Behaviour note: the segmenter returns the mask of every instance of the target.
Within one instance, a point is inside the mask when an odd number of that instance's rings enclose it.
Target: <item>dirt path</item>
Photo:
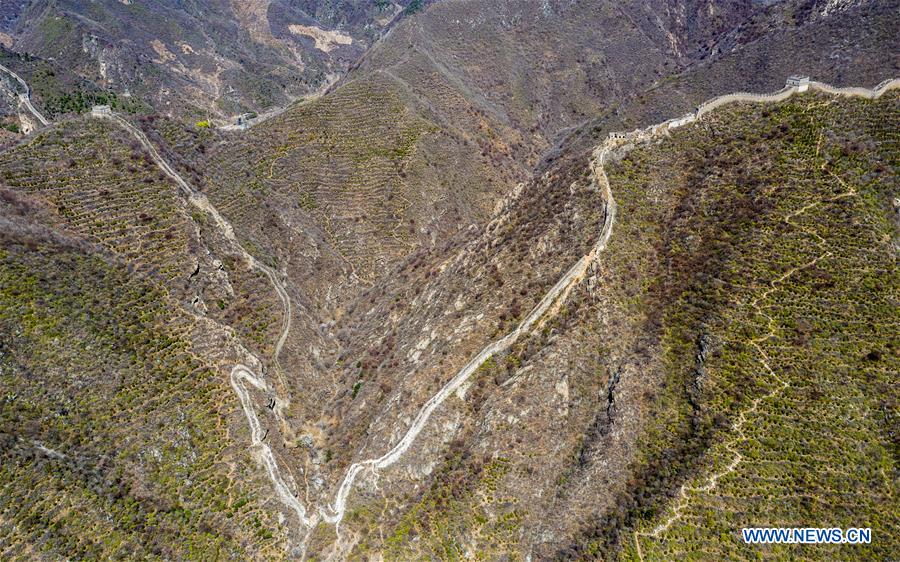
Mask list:
[[[517,341],[520,336],[528,332],[550,311],[554,312],[558,310],[557,304],[566,298],[570,290],[583,279],[589,267],[605,248],[611,236],[615,219],[616,205],[601,166],[599,169],[598,181],[604,191],[606,209],[604,222],[600,236],[590,252],[573,265],[544,296],[541,300],[515,329],[500,339],[488,344],[433,396],[421,408],[412,423],[398,443],[382,456],[352,464],[339,487],[334,501],[322,515],[327,522],[336,523],[342,519],[346,508],[346,502],[356,478],[364,469],[373,472],[389,467],[400,459],[413,443],[425,426],[433,412],[466,381],[481,365],[495,354],[505,351]]]
[[[210,215],[219,229],[248,266],[264,273],[268,278],[283,306],[282,328],[273,351],[273,361],[280,376],[278,357],[290,331],[292,312],[291,301],[275,270],[262,263],[244,249],[235,236],[233,227],[209,201],[205,195],[192,188],[174,168],[165,160],[143,132],[118,114],[98,114],[97,117],[111,120],[134,136],[161,170],[175,182],[191,204]],[[230,376],[231,385],[238,397],[247,420],[251,435],[251,447],[255,449],[258,460],[264,467],[278,497],[287,507],[296,513],[301,524],[307,528],[316,522],[307,518],[305,506],[298,501],[285,481],[271,448],[263,441],[266,434],[263,429],[247,385],[266,393],[272,393],[273,389],[247,365],[239,364],[232,369]]]
[[[708,475],[704,484],[693,486],[684,483],[679,490],[676,503],[668,517],[648,532],[634,530],[635,549],[639,559],[644,561],[640,543],[640,536],[657,539],[671,527],[691,501],[690,492],[707,493],[715,489],[721,479],[734,472],[744,458],[736,446],[745,439],[744,427],[758,410],[761,403],[776,397],[789,387],[789,383],[778,375],[770,364],[770,358],[761,344],[775,336],[776,332],[775,321],[760,304],[791,276],[833,255],[827,248],[827,241],[816,231],[802,228],[792,220],[819,205],[822,201],[816,201],[789,213],[782,219],[785,223],[813,236],[822,253],[807,263],[793,268],[772,281],[767,289],[750,303],[756,314],[767,320],[768,332],[761,337],[752,339],[749,343],[759,355],[761,364],[769,378],[776,383],[775,387],[765,395],[755,398],[748,407],[740,412],[731,426],[734,435],[724,444],[724,449],[732,456],[732,460],[721,470]],[[900,86],[900,81],[892,79],[883,82],[873,90],[862,88],[836,88],[817,82],[811,82],[810,88],[829,94],[870,99],[876,99],[889,90]],[[768,103],[780,101],[789,96],[780,95],[768,97],[748,94],[735,97],[733,101]],[[857,191],[835,175],[836,179],[848,190],[824,201],[832,201],[857,195]]]
[[[324,95],[337,81],[338,76],[328,76],[324,82],[315,91],[288,102],[285,106],[275,107],[263,112],[239,125],[237,124],[230,124],[218,126],[217,129],[224,131],[245,131],[253,127],[278,116],[293,107],[305,104],[318,99]]]

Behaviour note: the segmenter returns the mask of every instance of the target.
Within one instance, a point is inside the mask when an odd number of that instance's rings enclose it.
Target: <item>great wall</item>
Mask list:
[[[694,111],[639,130],[628,132],[615,132],[609,133],[609,138],[619,140],[626,139],[637,135],[658,134],[662,132],[689,124],[720,107],[728,104],[741,102],[748,103],[776,103],[787,99],[795,94],[813,90],[822,92],[827,94],[872,99],[879,97],[887,91],[900,87],[900,79],[895,78],[884,80],[872,89],[857,87],[835,87],[825,83],[809,80],[808,77],[793,76],[788,79],[786,86],[777,92],[762,94],[743,92],[736,92],[715,97],[700,104]]]
[[[24,105],[29,112],[31,113],[41,126],[46,126],[51,123],[46,117],[35,108],[31,101],[31,89],[27,82],[19,75],[4,65],[0,64],[0,70],[7,73],[25,89],[24,93],[19,94],[18,99],[20,106]],[[23,123],[22,129],[26,134],[37,128],[34,125],[28,122],[24,117],[20,115],[20,119]]]
[[[638,144],[665,135],[670,131],[697,121],[710,112],[729,103],[772,103],[782,101],[799,92],[815,90],[831,95],[854,96],[872,99],[900,86],[899,79],[886,80],[873,89],[859,88],[838,88],[803,78],[801,83],[789,84],[783,89],[771,94],[735,93],[718,96],[699,105],[693,112],[640,129],[623,133],[610,133],[606,141],[596,148],[590,163],[594,178],[604,195],[606,210],[603,227],[591,251],[576,262],[543,297],[538,304],[513,331],[487,345],[452,377],[445,385],[422,406],[410,426],[397,442],[382,456],[353,463],[336,489],[333,502],[310,510],[296,498],[296,493],[283,477],[274,453],[263,441],[264,436],[248,386],[269,393],[273,388],[246,364],[236,365],[230,373],[231,383],[245,414],[250,431],[251,443],[280,501],[295,514],[307,537],[320,521],[338,525],[344,516],[348,499],[360,475],[384,469],[398,462],[413,443],[433,413],[488,358],[509,348],[521,335],[530,331],[546,316],[554,315],[573,287],[579,284],[610,240],[615,222],[616,204],[603,166],[612,158],[620,156]],[[143,133],[121,116],[105,108],[95,108],[91,116],[111,120],[134,136],[147,151],[159,168],[177,184],[190,203],[212,216],[216,225],[249,266],[262,272],[269,278],[283,306],[282,329],[278,339],[274,360],[277,365],[277,355],[290,330],[291,318],[291,301],[276,271],[262,264],[244,249],[238,240],[231,225],[205,197],[189,185],[161,155]],[[261,362],[252,356],[249,361],[259,370]],[[36,109],[34,115],[45,122]]]

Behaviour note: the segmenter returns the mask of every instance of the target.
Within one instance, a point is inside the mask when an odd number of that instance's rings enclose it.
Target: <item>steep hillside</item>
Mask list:
[[[900,66],[896,54],[900,49],[897,15],[900,5],[896,0],[837,3],[793,1],[777,2],[757,12],[706,48],[707,55],[702,61],[663,78],[635,96],[618,98],[615,104],[559,139],[556,146],[547,152],[542,166],[558,158],[573,157],[580,158],[583,151],[588,151],[611,131],[643,127],[691,110],[703,101],[720,94],[733,91],[770,92],[783,87],[785,78],[791,75],[805,75],[830,84],[871,87],[900,73]]]
[[[249,268],[204,213],[186,206],[177,188],[129,133],[103,122],[80,120],[59,124],[0,155],[2,192],[0,290],[0,372],[4,378],[0,426],[3,498],[0,529],[2,557],[68,557],[107,558],[121,555],[166,558],[261,558],[283,552],[290,529],[266,507],[270,490],[243,446],[247,432],[225,370],[252,357],[264,367],[273,365],[274,340],[282,321],[279,298],[270,292],[265,276]],[[301,324],[294,333],[307,344],[316,340]]]
[[[653,132],[609,143],[579,165],[560,164],[510,194],[484,229],[467,229],[429,249],[418,250],[326,321],[314,315],[279,261],[253,267],[208,200],[191,191],[188,204],[136,129],[106,121],[78,120],[59,125],[2,154],[2,251],[0,255],[3,400],[2,551],[5,557],[63,556],[108,557],[126,553],[169,558],[325,556],[403,559],[479,557],[654,559],[705,553],[744,559],[757,553],[736,535],[739,526],[866,525],[884,538],[870,545],[841,547],[842,559],[882,558],[897,548],[892,376],[899,366],[890,336],[896,264],[896,92],[870,102],[810,92],[776,103],[726,106],[670,133]],[[147,126],[175,142],[179,132],[158,121]],[[828,558],[821,550],[804,547],[804,557]]]
[[[601,1],[570,5],[520,3],[456,1],[436,4],[399,22],[325,98],[289,108],[285,113],[247,130],[223,136],[194,161],[211,198],[226,210],[238,200],[241,205],[232,218],[238,232],[271,256],[297,255],[298,236],[326,244],[343,264],[334,272],[350,281],[333,293],[313,281],[307,293],[332,299],[326,308],[374,281],[419,248],[432,247],[471,224],[482,225],[493,211],[497,200],[533,175],[534,168],[563,156],[580,161],[611,130],[655,122],[717,94],[737,89],[776,90],[792,72],[807,72],[815,78],[877,82],[891,73],[895,48],[896,6],[891,2],[865,3],[827,12],[821,7],[798,14],[784,24],[770,25],[775,9],[734,3],[706,9],[702,3],[611,3]],[[307,260],[303,260],[294,279],[312,279]],[[850,58],[829,56],[838,48]],[[734,31],[752,27],[756,33]]]
[[[897,137],[893,126],[900,115],[900,98],[894,93],[877,102],[838,100],[817,96],[776,106],[715,113],[707,125],[678,132],[664,145],[636,150],[610,170],[623,216],[620,241],[629,248],[628,225],[642,240],[630,248],[638,271],[664,273],[665,292],[648,291],[670,305],[657,308],[662,321],[660,358],[667,369],[640,446],[635,477],[620,500],[625,524],[638,532],[618,535],[627,558],[672,559],[700,551],[713,558],[751,558],[761,549],[742,544],[737,529],[749,526],[873,527],[881,538],[866,546],[847,546],[825,552],[814,547],[771,547],[770,556],[883,560],[899,547],[900,532],[896,494],[896,373],[900,364],[893,339],[897,290]],[[613,516],[597,525],[603,539],[586,545],[610,544]],[[646,222],[659,223],[664,217],[668,228],[647,239]],[[662,493],[666,501],[654,501],[654,493]]]
[[[407,2],[364,1],[348,3],[330,1],[180,2],[161,0],[135,2],[112,0],[98,2],[31,0],[11,9],[6,23],[7,45],[15,50],[53,60],[103,88],[142,99],[162,112],[184,116],[214,115],[225,119],[246,111],[261,111],[318,92],[343,73],[402,13]]]
[[[390,37],[368,52],[361,66],[344,80],[374,72],[386,74],[411,93],[442,122],[470,131],[465,107],[471,105],[504,128],[515,130],[516,138],[499,129],[498,134],[510,145],[517,160],[531,163],[561,131],[611,107],[618,99],[630,96],[650,86],[655,81],[699,60],[701,46],[736,26],[755,11],[752,1],[711,2],[694,0],[639,2],[531,2],[465,0],[439,3],[395,28]]]
[[[230,391],[218,372],[218,363],[234,355],[216,340],[228,341],[229,335],[174,303],[159,282],[138,273],[86,238],[53,228],[44,202],[1,188],[0,195],[0,377],[4,391],[0,403],[0,550],[3,559],[222,558],[241,560],[276,552],[277,521],[258,496],[258,478],[253,461],[232,444],[237,434],[229,427],[234,411]]]
[[[91,240],[118,256],[137,270],[149,273],[169,287],[170,296],[197,310],[210,309],[212,314],[229,313],[229,303],[236,299],[235,288],[247,282],[237,293],[257,294],[253,275],[218,275],[216,262],[232,259],[225,255],[207,255],[205,251],[209,246],[224,254],[221,242],[199,228],[204,225],[204,219],[189,212],[174,185],[156,167],[150,158],[130,136],[114,127],[94,121],[77,121],[64,124],[0,155],[0,179],[9,188],[39,197],[50,205],[63,227]],[[268,318],[267,306],[251,302],[250,310],[260,310],[260,318]],[[249,324],[259,326],[252,316],[242,316]],[[264,328],[262,334],[253,338],[268,343]]]
[[[348,284],[330,293],[314,280],[306,291],[327,308],[374,281],[419,248],[432,247],[470,225],[483,225],[498,200],[531,175],[533,166],[558,132],[610,106],[617,95],[632,95],[650,86],[657,78],[690,62],[688,55],[672,47],[675,36],[686,51],[695,52],[701,28],[712,34],[739,21],[751,8],[740,3],[705,9],[686,2],[683,10],[704,14],[675,22],[667,3],[615,5],[602,1],[540,9],[530,2],[440,2],[401,20],[358,66],[323,98],[293,108],[246,131],[225,134],[193,160],[207,194],[232,220],[240,235],[267,253],[284,259],[299,252],[299,246],[328,245],[327,260],[337,254],[343,263],[337,272]],[[312,279],[309,259],[296,263],[293,279]],[[691,35],[675,29],[697,28]]]
[[[881,544],[842,547],[842,558],[880,558],[893,550],[897,535],[891,421],[895,413],[891,374],[899,367],[889,339],[895,262],[896,139],[891,135],[900,107],[895,93],[872,103],[810,94],[776,105],[723,108],[666,139],[639,147],[605,166],[618,207],[612,237],[583,282],[574,287],[553,316],[487,361],[435,411],[408,453],[389,469],[359,476],[341,530],[344,556],[381,552],[398,559],[511,556],[637,558],[635,537],[646,559],[668,559],[699,552],[742,558],[755,554],[737,535],[740,526],[871,525],[885,535]],[[604,205],[585,164],[573,171],[558,170],[525,190],[487,231],[458,246],[418,256],[354,305],[339,324],[345,349],[339,375],[345,391],[321,422],[324,470],[341,478],[351,459],[376,458],[398,440],[421,406],[486,343],[509,333],[554,282],[600,234]],[[324,548],[335,539],[331,526],[319,525],[309,547]],[[830,554],[807,547],[803,555],[826,560]]]
[[[897,1],[545,2],[450,0],[439,2],[93,2],[40,0],[3,4],[0,42],[41,56],[0,50],[0,111],[0,369],[0,559],[371,559],[886,559],[898,550],[895,306],[898,292],[897,89],[837,91],[821,83],[730,103],[624,135],[606,135],[679,116],[720,92],[778,90],[789,73],[870,87],[896,72]],[[861,547],[752,547],[740,541],[741,526],[871,526],[879,540]],[[324,94],[241,127],[212,127],[207,118],[282,105],[321,87]],[[106,101],[116,113],[84,114],[89,105]]]
[[[210,197],[252,238],[280,255],[297,253],[286,248],[284,233],[294,224],[303,226],[303,234],[320,237],[341,256],[345,272],[360,281],[372,283],[393,262],[424,244],[430,245],[468,224],[480,222],[494,205],[495,197],[524,174],[488,136],[481,150],[472,139],[442,127],[409,105],[409,98],[395,89],[389,79],[378,77],[351,83],[320,100],[291,111],[233,141],[215,147],[201,167]],[[262,228],[273,214],[276,230]],[[309,267],[311,263],[297,263],[296,267]]]
[[[25,54],[17,53],[0,47],[0,63],[25,79],[29,87],[32,101],[48,119],[55,119],[88,111],[94,105],[104,104],[109,105],[119,111],[130,113],[151,109],[135,98],[122,96],[111,90],[105,89],[54,62]],[[15,114],[15,97],[24,92],[24,87],[6,72],[0,75],[6,95],[4,101],[9,101],[12,108],[2,114]]]

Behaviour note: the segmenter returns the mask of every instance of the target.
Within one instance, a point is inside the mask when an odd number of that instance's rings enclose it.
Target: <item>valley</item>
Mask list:
[[[147,6],[29,2],[1,11],[0,96],[0,359],[0,557],[13,560],[102,559],[494,560],[887,559],[898,546],[895,445],[897,181],[896,3],[676,2],[523,5],[498,1],[295,3],[276,1],[251,6],[161,5],[138,34],[128,23]],[[740,540],[742,527],[871,527],[879,540],[855,545],[750,544]]]
[[[633,132],[611,134],[609,140],[595,150],[591,167],[596,184],[600,185],[605,206],[603,227],[596,243],[588,254],[576,262],[512,331],[484,348],[419,409],[412,423],[397,443],[381,457],[356,462],[349,467],[337,490],[334,501],[307,514],[308,507],[297,500],[297,485],[286,484],[270,447],[262,442],[269,433],[260,425],[256,407],[247,385],[266,395],[273,389],[246,365],[236,365],[231,371],[231,384],[239,398],[250,428],[251,446],[259,449],[261,462],[280,501],[296,513],[301,529],[313,529],[320,520],[339,525],[345,514],[347,501],[358,476],[370,476],[394,464],[407,452],[435,410],[493,356],[507,351],[523,333],[527,333],[557,312],[574,285],[582,281],[588,270],[607,245],[613,230],[616,206],[603,164],[620,146],[646,143],[676,128],[688,125],[716,108],[735,103],[778,103],[797,93],[798,86],[789,86],[775,94],[727,94],[701,104],[696,112]],[[231,225],[163,159],[143,134],[121,117],[113,114],[112,118],[134,135],[149,152],[161,170],[177,182],[191,202],[202,210],[211,214],[226,238],[234,243],[251,267],[260,269],[269,279],[283,306],[281,331],[273,353],[273,363],[277,364],[277,359],[290,330],[290,299],[275,272],[260,263],[242,248],[236,240]],[[811,89],[832,95],[855,96],[876,99],[884,93],[900,86],[900,79],[891,79],[870,90],[863,88],[837,88],[817,82],[810,82]],[[739,435],[748,415],[755,413],[761,401],[772,398],[789,384],[778,377],[769,364],[768,357],[757,341],[753,341],[770,376],[778,383],[769,394],[756,398],[746,410],[740,412],[732,427]],[[742,459],[741,453],[726,445],[735,457],[723,470],[709,476],[706,484],[698,488],[680,487],[679,501],[687,501],[687,492],[711,492],[719,479],[733,472]],[[766,298],[781,283],[799,270],[814,266],[819,260],[831,256],[831,252],[826,251],[808,263],[790,270],[771,283],[771,287],[749,305],[763,315],[757,302]],[[678,503],[670,517],[645,536],[657,538],[668,529],[678,516],[684,505]],[[833,196],[832,200],[856,195],[855,190]],[[636,531],[635,546],[641,561],[640,541]],[[783,220],[789,223],[792,217],[806,211],[806,206]],[[771,329],[759,342],[774,336]],[[284,402],[275,396],[273,403]],[[620,159],[623,155],[620,150],[616,157]],[[767,316],[770,325],[775,321]]]

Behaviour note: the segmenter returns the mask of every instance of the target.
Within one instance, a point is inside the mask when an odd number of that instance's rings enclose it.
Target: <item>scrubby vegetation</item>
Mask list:
[[[130,136],[106,122],[92,120],[66,123],[40,135],[30,142],[0,155],[0,180],[13,189],[33,194],[50,204],[59,220],[69,228],[117,255],[125,263],[160,280],[174,297],[190,302],[200,290],[209,301],[210,316],[225,321],[249,339],[248,343],[265,354],[272,344],[277,325],[278,302],[268,289],[267,280],[227,254],[223,255],[233,292],[221,287],[199,288],[195,282],[203,257],[191,255],[201,244],[216,247],[215,229],[208,223],[205,215],[187,211],[175,184],[160,171],[147,153]],[[188,137],[195,150],[203,145],[194,138]],[[182,148],[175,136],[169,141],[177,148]],[[185,170],[185,177],[192,179],[198,175]],[[204,268],[212,268],[211,264],[203,263]]]
[[[113,111],[125,113],[134,113],[147,109],[140,102],[131,98],[120,97],[115,92],[105,91],[91,91],[77,90],[73,92],[66,92],[56,96],[42,95],[41,103],[50,118],[54,119],[66,114],[81,114],[86,112],[96,105],[109,105]],[[32,79],[32,83],[40,84],[40,75]]]
[[[385,556],[395,559],[422,559],[459,560],[466,559],[489,560],[500,554],[508,553],[518,538],[521,516],[516,497],[502,497],[497,495],[497,485],[509,469],[507,459],[489,459],[465,463],[460,459],[461,453],[451,448],[450,456],[435,478],[435,483],[418,503],[406,512],[403,519],[386,539]],[[475,551],[468,545],[472,542],[478,543]]]
[[[143,99],[161,111],[170,112],[193,122],[212,110],[220,119],[253,110],[266,110],[315,93],[328,81],[341,74],[386,30],[395,5],[406,6],[410,0],[400,0],[380,9],[373,0],[349,3],[336,0],[325,0],[312,5],[277,4],[270,10],[205,1],[192,5],[170,5],[163,1],[153,0],[140,3],[116,2],[109,4],[69,2],[32,11],[16,4],[0,8],[5,30],[16,37],[16,49],[53,62],[55,67]],[[298,24],[324,30],[338,29],[353,40],[334,49],[320,49],[315,42],[291,29]]]
[[[617,508],[594,522],[594,534],[573,551],[581,555],[638,557],[638,545],[645,559],[747,559],[763,554],[763,547],[743,545],[738,530],[746,526],[871,526],[881,539],[868,546],[820,547],[778,546],[765,549],[769,556],[827,558],[839,549],[841,559],[879,559],[896,549],[898,519],[890,427],[896,408],[891,380],[898,367],[892,341],[892,299],[899,288],[894,271],[896,224],[890,219],[898,144],[887,124],[897,119],[898,99],[895,94],[876,103],[809,96],[771,107],[746,107],[718,112],[699,125],[682,130],[660,145],[637,149],[609,169],[622,217],[609,251],[631,265],[622,273],[641,287],[623,305],[647,319],[647,327],[659,334],[665,375],[650,414],[628,489],[620,495]]]
[[[0,62],[18,72],[30,86],[33,103],[51,120],[87,112],[95,105],[108,105],[114,110],[130,114],[149,111],[149,106],[136,97],[121,95],[115,91],[101,87],[96,83],[80,75],[72,68],[67,68],[52,60],[46,60],[29,55],[11,52],[0,46]],[[24,93],[21,84],[10,82],[17,93]],[[3,79],[9,79],[4,72]]]
[[[55,207],[56,213],[75,231],[95,241],[140,267],[153,270],[160,276],[171,281],[188,275],[190,265],[183,260],[187,250],[190,227],[188,220],[178,201],[177,189],[158,169],[146,153],[111,125],[97,121],[66,124],[42,134],[30,142],[0,155],[0,180],[13,189],[38,195]]]
[[[403,105],[403,100],[383,82],[363,81],[349,85],[330,96],[253,129],[248,136],[205,159],[209,196],[260,250],[284,246],[284,242],[275,240],[267,225],[281,223],[284,218],[273,220],[273,214],[306,224],[312,219],[344,262],[352,266],[359,277],[369,280],[382,271],[385,261],[405,254],[425,235],[414,219],[430,200],[433,180],[428,159],[420,153],[424,144],[430,146],[439,128]]]
[[[260,540],[251,521],[270,518],[253,503],[237,508],[249,492],[227,472],[229,437],[220,421],[232,411],[229,389],[208,357],[199,357],[191,342],[196,322],[188,315],[177,312],[158,285],[139,279],[92,248],[89,243],[47,240],[26,232],[21,239],[7,230],[0,253],[0,372],[4,391],[0,401],[0,548],[3,559],[54,557],[94,559],[200,559],[220,558],[245,559],[247,536],[263,551],[275,541]]]
[[[642,541],[644,559],[749,558],[762,552],[742,544],[738,530],[749,525],[871,526],[894,537],[890,420],[894,406],[889,373],[896,371],[889,341],[896,141],[885,124],[896,117],[898,99],[893,95],[872,103],[811,94],[774,106],[733,106],[632,153],[607,167],[620,210],[609,249],[600,258],[597,270],[575,290],[556,317],[507,353],[486,361],[458,400],[451,398],[433,420],[434,431],[419,436],[421,448],[430,452],[459,447],[470,455],[468,467],[486,450],[510,460],[499,488],[519,499],[520,526],[532,546],[503,542],[509,556],[527,547],[536,558],[637,558],[633,539]],[[601,220],[598,194],[584,189],[589,177],[584,167],[549,175],[547,184],[529,185],[506,218],[473,241],[445,252],[462,257],[439,275],[428,270],[433,257],[417,253],[394,275],[403,282],[403,298],[392,298],[389,287],[375,287],[358,304],[381,328],[367,330],[363,321],[362,355],[349,353],[338,414],[345,421],[333,435],[339,471],[344,450],[356,450],[344,433],[366,434],[365,412],[390,403],[400,423],[487,340],[505,334],[583,248],[564,240],[589,244]],[[422,513],[412,516],[422,498],[396,498],[381,504],[377,489],[358,500],[359,519],[346,522],[365,536],[358,552],[380,549],[393,536],[406,554],[437,557],[448,544],[470,549],[471,555],[500,543],[472,531],[479,519],[470,515],[473,504],[452,511],[432,527]],[[743,456],[736,468],[711,491],[690,493],[679,517],[660,539],[646,536],[673,514],[682,483],[697,489],[733,462],[736,450]],[[415,368],[409,357],[420,334],[430,334],[423,365],[398,384],[391,373]],[[841,547],[841,557],[880,558],[894,546]],[[438,487],[454,481],[452,462],[441,461],[428,481]],[[560,549],[539,539],[569,526],[580,530]],[[469,320],[468,298],[477,300],[487,326]],[[464,445],[439,440],[449,426]],[[530,279],[520,266],[547,273],[546,279]],[[802,548],[803,557],[828,558],[828,553]],[[434,335],[448,325],[464,338]],[[358,341],[350,320],[346,343]],[[454,278],[470,280],[462,291]]]
[[[238,12],[206,2],[159,12],[154,2],[94,4],[88,19],[53,4],[20,25],[16,43],[59,60],[18,57],[40,108],[59,120],[27,138],[14,134],[15,83],[2,122],[4,138],[17,140],[0,157],[0,558],[266,559],[299,556],[297,520],[272,489],[230,386],[227,373],[239,361],[251,366],[268,387],[249,392],[286,485],[312,512],[329,501],[349,465],[387,452],[429,398],[487,344],[510,333],[555,282],[595,244],[609,208],[588,164],[590,149],[608,130],[661,120],[724,88],[769,90],[783,85],[784,67],[843,53],[805,69],[819,79],[871,77],[889,66],[891,6],[874,8],[871,21],[858,17],[865,5],[827,17],[810,2],[768,3],[744,26],[751,3],[729,3],[675,13],[666,2],[513,3],[420,1],[335,3],[328,0],[309,15],[284,2]],[[897,95],[869,103],[808,94],[776,106],[726,108],[608,165],[619,212],[609,246],[547,318],[486,362],[436,409],[406,456],[392,466],[359,475],[340,528],[320,521],[305,544],[307,556],[399,559],[603,559],[886,558],[899,549],[896,492],[896,246]],[[872,526],[878,541],[864,547],[750,547],[736,533],[745,525]],[[134,139],[112,122],[76,116],[97,102],[126,114],[146,108],[95,84],[126,87],[170,115],[131,116],[161,154],[203,197],[188,200]],[[239,132],[215,127],[225,116],[284,103],[350,70],[333,90]],[[290,21],[327,23],[355,40],[328,51],[289,29]],[[261,262],[290,300],[288,319],[270,279],[237,257],[236,244]],[[196,206],[211,203],[234,228],[236,242]],[[351,60],[389,25],[394,31],[351,67]],[[192,25],[202,5],[204,26]]]

